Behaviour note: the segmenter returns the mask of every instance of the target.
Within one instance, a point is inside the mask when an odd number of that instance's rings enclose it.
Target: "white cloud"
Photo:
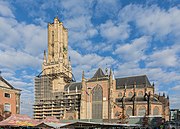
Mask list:
[[[18,29],[20,33],[19,33],[21,37],[22,37],[21,42],[25,45],[24,50],[25,51],[33,55],[38,55],[43,52],[43,49],[45,49],[47,45],[47,29],[43,28],[42,27],[31,24],[28,25],[24,24],[20,24],[20,26],[16,29]]]
[[[172,87],[172,90],[176,91],[180,91],[180,85],[176,85],[178,86]]]
[[[145,57],[144,53],[148,46],[148,42],[150,41],[150,37],[146,36],[144,36],[133,40],[132,43],[128,43],[123,45],[117,45],[117,49],[114,52],[114,54],[118,55],[120,57],[126,61],[133,61],[138,62],[140,60],[145,58]]]
[[[4,33],[1,33],[0,36],[0,45],[4,45],[7,49],[7,46],[11,48],[11,47],[23,50],[33,55],[37,55],[46,48],[45,47],[47,43],[47,30],[39,26],[33,25],[35,24],[30,24],[20,23],[15,20],[15,19],[0,17],[0,24],[3,26],[0,26],[0,31]]]
[[[98,18],[105,17],[103,16],[107,16],[111,17],[116,16],[116,15],[118,12],[120,6],[118,2],[120,1],[117,0],[100,0],[96,1],[97,3],[95,5],[95,9],[94,16]]]
[[[130,26],[127,24],[123,23],[115,24],[110,20],[105,23],[100,25],[100,30],[101,36],[111,41],[113,41],[124,40],[128,38],[130,33]]]
[[[173,35],[177,38],[179,38],[180,34],[179,29],[180,31],[180,19],[179,14],[180,16],[180,9],[179,11],[178,7],[173,7],[167,10],[163,9],[159,8],[161,7],[153,6],[145,7],[141,5],[134,5],[130,4],[123,8],[119,13],[119,20],[128,22],[131,21],[135,22],[140,31],[142,31],[150,35],[153,35],[159,38],[162,37],[169,35],[167,34]]]
[[[27,89],[30,85],[32,88],[33,84],[32,83],[28,83],[23,81],[12,80],[8,81],[15,87],[21,89],[23,88],[27,90]]]
[[[20,41],[21,36],[20,38],[18,31],[16,30],[17,22],[15,19],[11,18],[0,17],[0,22],[1,26],[0,27],[0,31],[4,33],[0,33],[0,44],[2,44],[14,47],[18,45],[21,45],[17,42]]]
[[[23,91],[21,95],[21,102],[20,113],[23,114],[27,114],[32,117],[33,115],[33,111],[34,97],[34,93],[32,91],[28,90],[26,90],[25,88],[21,90],[23,90]]]
[[[87,49],[92,46],[92,43],[88,41],[88,39],[93,37],[97,35],[98,33],[97,28],[96,30],[91,22],[91,17],[89,16],[78,16],[80,17],[72,18],[65,20],[65,27],[67,26],[69,29],[70,27],[69,32],[69,41],[70,45],[77,46],[84,49],[84,48]]]
[[[174,94],[170,96],[170,106],[172,109],[176,108],[176,109],[180,107],[180,100],[179,102],[180,98],[180,95],[178,94]]]
[[[105,66],[107,64],[105,63],[111,64],[115,63],[113,58],[111,57],[103,57],[98,55],[94,53],[95,54],[90,54],[82,55],[76,51],[71,49],[69,53],[72,59],[73,64],[76,65],[83,65],[87,64],[92,66],[94,65],[96,66],[101,65]]]
[[[82,0],[75,0],[77,1],[71,0],[67,0],[65,1],[61,1],[61,3],[60,3],[63,9],[64,9],[63,13],[64,17],[77,17],[81,15],[81,16],[84,15],[90,15],[91,11],[90,6],[91,8],[93,0],[84,1]]]
[[[78,79],[76,80],[80,80],[82,71],[84,70],[87,74],[88,72],[88,77],[90,77],[93,73],[94,75],[94,71],[98,69],[98,67],[105,68],[106,66],[106,64],[112,66],[110,65],[114,65],[116,62],[113,58],[108,56],[109,57],[106,57],[100,56],[94,53],[95,54],[90,54],[82,55],[76,51],[71,49],[70,49],[69,53],[71,57],[71,61],[73,66],[73,72],[75,76]]]
[[[178,65],[178,58],[176,54],[176,50],[172,48],[167,48],[167,49],[156,51],[151,55],[150,54],[147,60],[147,66],[150,67],[157,67],[161,66],[162,68],[162,66],[167,67],[174,67]]]
[[[20,69],[30,67],[37,68],[39,67],[41,63],[41,59],[37,57],[35,57],[26,53],[24,53],[20,51],[0,51],[0,62],[1,62],[0,66],[6,67],[17,70],[18,69]]]
[[[47,34],[46,29],[40,26],[32,24],[27,24],[23,22],[18,22],[15,17],[7,16],[8,17],[0,16],[0,24],[1,24],[0,28],[0,32],[4,32],[0,34],[0,62],[1,62],[0,66],[4,68],[9,68],[15,70],[30,67],[35,68],[39,68],[39,67],[41,63],[41,59],[43,51],[43,49],[45,49],[47,45]],[[11,10],[8,4],[4,4],[4,6],[1,2],[0,5],[1,5],[10,10]]]
[[[14,14],[13,14],[11,9],[8,7],[10,6],[7,2],[3,1],[0,1],[0,16],[11,17],[15,18],[14,17]]]
[[[168,93],[171,89],[168,84],[173,82],[177,82],[180,81],[180,74],[175,71],[166,71],[161,68],[155,67],[157,68],[139,68],[139,66],[138,64],[131,61],[127,62],[118,64],[116,69],[115,70],[115,76],[118,77],[123,77],[141,75],[147,75],[149,79],[152,82],[150,83],[155,82],[156,87],[156,91],[157,89],[159,92],[165,89]]]

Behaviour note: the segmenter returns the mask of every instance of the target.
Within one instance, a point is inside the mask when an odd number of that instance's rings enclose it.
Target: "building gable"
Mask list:
[[[0,87],[9,88],[10,89],[14,89],[14,87],[10,84],[1,76],[0,77]]]

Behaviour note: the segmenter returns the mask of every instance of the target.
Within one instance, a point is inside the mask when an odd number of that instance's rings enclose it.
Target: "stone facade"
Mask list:
[[[70,60],[68,58],[68,33],[66,28],[64,28],[62,22],[56,17],[53,23],[48,23],[48,54],[44,53],[44,59],[42,67],[42,72],[35,79],[35,93],[34,116],[35,119],[42,119],[48,116],[55,116],[60,119],[80,119],[84,120],[97,119],[106,120],[110,121],[119,119],[122,114],[129,118],[133,116],[146,116],[144,115],[161,117],[168,121],[169,117],[169,98],[164,95],[159,95],[155,94],[155,85],[150,83],[146,75],[133,76],[122,78],[115,78],[112,70],[106,69],[105,75],[101,68],[98,69],[92,78],[86,78],[84,71],[82,74],[82,82],[73,82],[73,77]]]
[[[1,97],[0,102],[0,114],[1,118],[6,118],[8,116],[12,114],[19,114],[20,112],[20,91],[22,90],[16,89],[11,85],[0,75],[0,99]]]

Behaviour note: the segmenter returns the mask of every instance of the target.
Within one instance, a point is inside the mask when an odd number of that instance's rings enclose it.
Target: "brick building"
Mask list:
[[[20,92],[21,90],[15,88],[10,84],[0,75],[0,114],[1,120],[12,114],[19,114],[20,112]]]
[[[107,69],[103,72],[101,68],[98,69],[92,78],[86,78],[84,72],[82,72],[82,82],[74,82],[71,65],[70,59],[68,57],[68,31],[59,20],[56,16],[53,23],[48,23],[48,53],[44,52],[44,59],[42,67],[42,71],[35,79],[35,93],[34,116],[35,119],[43,119],[47,116],[55,116],[59,119],[68,119],[101,120],[106,120],[110,121],[119,119],[119,117],[123,115],[129,117],[148,116],[161,117],[165,119],[165,120],[169,120],[169,97],[164,94],[162,96],[155,94],[155,85],[150,83],[146,75],[133,76],[122,78],[115,78],[112,71]]]

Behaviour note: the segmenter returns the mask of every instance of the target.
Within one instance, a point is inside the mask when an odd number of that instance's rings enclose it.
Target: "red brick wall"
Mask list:
[[[16,114],[16,95],[14,91],[9,89],[4,89],[0,88],[0,105],[4,105],[0,107],[1,109],[0,110],[4,111],[3,110],[2,108],[4,108],[5,103],[9,103],[11,108],[9,109],[11,109],[11,113],[14,114]],[[10,94],[10,98],[6,98],[4,95],[5,93],[9,93]]]

